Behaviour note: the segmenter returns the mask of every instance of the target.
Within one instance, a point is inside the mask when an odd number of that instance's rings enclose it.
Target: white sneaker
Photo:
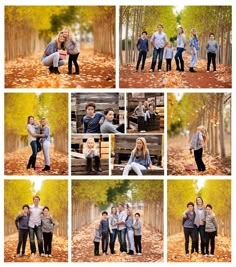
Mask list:
[[[204,254],[205,257],[208,257],[208,254]]]
[[[15,257],[20,257],[21,255],[20,254],[16,254]]]
[[[127,252],[123,251],[122,254],[127,254]]]
[[[46,255],[43,253],[40,254],[41,257],[45,257]]]
[[[161,72],[163,70],[159,69],[158,68],[158,72]]]
[[[206,72],[209,73],[209,71]]]
[[[186,257],[189,258],[190,256],[190,254],[186,254]]]
[[[141,256],[143,254],[141,253],[137,253],[138,256]]]
[[[31,253],[31,257],[34,257],[35,255],[35,253]]]
[[[52,255],[50,254],[49,253],[48,257],[52,258]]]
[[[106,256],[106,253],[103,253],[103,256]]]
[[[153,72],[152,68],[151,70],[150,68],[149,72]]]
[[[214,257],[214,255],[213,254],[209,254],[209,257]]]

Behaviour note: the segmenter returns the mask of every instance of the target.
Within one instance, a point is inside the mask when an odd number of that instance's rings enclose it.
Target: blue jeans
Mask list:
[[[113,254],[116,252],[114,250],[116,238],[117,236],[117,231],[119,230],[115,229],[112,229],[112,232],[110,234],[110,248],[111,254]]]
[[[127,231],[126,228],[125,229],[119,230],[118,231],[118,237],[120,245],[120,251],[123,252],[127,252],[126,236]]]
[[[151,68],[154,71],[156,65],[157,57],[158,55],[158,70],[161,70],[162,66],[162,62],[163,58],[164,48],[157,48],[159,49],[154,48],[153,53]]]
[[[184,70],[184,61],[183,59],[182,54],[184,50],[184,48],[177,47],[177,51],[175,55],[176,67],[177,70],[180,70],[179,62],[181,66],[181,70]]]
[[[197,50],[194,54],[192,51],[192,58],[190,63],[190,67],[194,67],[197,61]]]
[[[200,233],[201,245],[201,252],[204,256],[205,252],[205,225],[200,225],[198,228],[197,225],[194,225],[195,241],[195,250],[198,254],[199,250],[199,235]]]
[[[42,59],[42,61],[43,65],[48,66],[59,67],[65,64],[64,60],[60,59],[60,55],[59,52],[55,52]]]
[[[39,254],[45,253],[43,251],[42,233],[42,229],[41,226],[36,226],[33,228],[29,227],[29,231],[30,245],[31,253],[36,253],[35,239],[35,235],[37,238],[38,248]]]
[[[31,141],[30,146],[31,144],[32,154],[31,156],[35,158],[36,158],[37,154],[37,142],[35,141]]]

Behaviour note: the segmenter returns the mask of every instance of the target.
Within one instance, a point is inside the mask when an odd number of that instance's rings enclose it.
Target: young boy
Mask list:
[[[109,226],[108,213],[105,211],[103,211],[102,214],[102,220],[100,222],[100,230],[102,237],[102,247],[103,255],[108,255],[107,250],[108,250],[109,236]]]
[[[82,119],[83,121],[83,132],[86,133],[100,133],[100,126],[104,121],[104,116],[103,114],[99,112],[95,112],[96,107],[95,103],[91,102],[90,102],[85,105],[86,114]]]
[[[139,54],[136,67],[136,72],[138,72],[139,66],[142,59],[142,62],[141,71],[144,72],[144,68],[147,55],[147,53],[149,50],[147,35],[147,32],[143,30],[141,38],[138,39],[137,45],[136,45],[139,52]]]
[[[167,47],[165,49],[164,53],[164,57],[166,60],[166,70],[167,72],[171,70],[171,62],[173,58],[173,52],[172,43],[170,42],[168,42]]]
[[[27,239],[29,232],[28,224],[29,222],[29,205],[25,204],[22,208],[22,212],[16,217],[15,222],[16,227],[19,233],[19,236],[17,250],[16,257],[19,257],[20,255],[20,251],[22,245],[22,256],[26,256],[25,251],[25,250]]]
[[[215,42],[215,37],[213,33],[210,33],[209,38],[209,40],[206,47],[207,53],[207,72],[211,71],[210,70],[210,65],[212,60],[213,67],[213,71],[216,72],[216,54],[218,49],[218,45],[216,41]]]
[[[214,256],[215,246],[215,236],[217,236],[217,229],[218,227],[217,222],[215,216],[212,211],[212,205],[208,204],[206,206],[206,217],[205,232],[206,248],[206,252],[205,256],[208,256],[212,257]],[[209,244],[210,242],[211,250],[210,255],[209,252]]]
[[[142,246],[141,242],[142,234],[142,224],[140,220],[140,213],[135,213],[135,220],[133,225],[134,233],[134,239],[136,254],[140,256],[142,255]]]
[[[189,202],[187,205],[188,210],[184,212],[183,217],[183,222],[185,241],[185,252],[187,257],[189,257],[189,238],[190,236],[192,240],[192,244],[191,253],[193,253],[194,252],[195,242],[194,226],[195,214],[194,208],[194,204],[193,202]]]
[[[119,134],[124,133],[124,124],[122,124],[116,128],[112,123],[114,118],[114,110],[112,108],[108,108],[104,110],[105,120],[101,126],[100,127],[101,133],[112,133]]]
[[[97,224],[95,227],[95,231],[94,242],[94,256],[99,256],[99,246],[101,238],[100,225],[101,224]]]

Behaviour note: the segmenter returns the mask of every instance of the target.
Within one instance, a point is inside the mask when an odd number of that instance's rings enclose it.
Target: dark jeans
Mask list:
[[[119,125],[116,129],[118,131],[122,133],[124,133],[125,129],[125,125],[123,124]]]
[[[200,225],[198,228],[195,224],[194,226],[195,240],[196,240],[195,245],[195,250],[198,254],[199,252],[199,235],[200,233],[201,245],[201,252],[204,256],[205,252],[205,225]]]
[[[214,53],[208,52],[207,55],[207,71],[210,71],[210,65],[212,61],[213,66],[213,70],[216,71],[216,54]]]
[[[125,229],[127,228],[120,230],[118,230],[118,237],[120,245],[120,251],[123,252],[127,252],[127,248],[126,237],[127,230]]]
[[[91,158],[93,157],[89,157],[85,158],[87,159],[87,171],[91,171],[93,167],[93,160],[94,158],[95,168],[97,170],[98,170],[100,166],[100,157],[98,156],[94,156],[96,157]]]
[[[139,66],[142,59],[142,63],[141,70],[144,70],[145,63],[147,55],[147,51],[142,50],[138,52],[140,53],[139,54],[137,62],[136,69],[137,71],[139,68]]]
[[[214,255],[215,247],[215,241],[216,231],[212,232],[205,232],[206,248],[206,254],[209,254],[209,242],[211,247],[210,254]]]
[[[37,238],[38,248],[39,254],[42,254],[43,253],[43,249],[42,234],[42,230],[41,226],[36,226],[33,228],[29,227],[29,231],[30,245],[31,253],[36,253],[35,239],[35,235]]]
[[[142,253],[141,236],[142,237],[141,235],[137,236],[134,235],[134,240],[136,253]]]
[[[204,171],[206,170],[204,162],[202,160],[203,148],[201,148],[197,150],[194,150],[194,154],[195,160],[196,163],[199,171]]]
[[[79,54],[78,52],[77,54],[73,55],[70,54],[69,56],[68,63],[68,72],[72,72],[72,62],[74,63],[75,67],[75,72],[78,73],[79,73],[79,66],[77,62],[77,61]]]
[[[102,234],[102,249],[103,253],[107,253],[109,240],[109,233],[107,232],[103,233]]]
[[[151,65],[151,69],[154,71],[156,65],[157,57],[158,55],[158,70],[161,70],[162,66],[162,62],[163,58],[164,48],[157,48],[159,49],[154,48],[153,53],[152,61]]]
[[[51,254],[52,250],[52,242],[53,234],[52,232],[46,233],[44,231],[43,235],[44,247],[44,253],[48,255]]]
[[[22,254],[25,254],[25,250],[27,239],[29,232],[29,230],[27,229],[19,229],[19,237],[17,249],[17,254],[20,254],[21,245],[22,247]]]
[[[38,150],[37,143],[36,139],[35,141],[31,141],[30,145],[32,150],[32,154],[29,159],[28,162],[27,168],[28,167],[29,169],[32,165],[32,168],[35,168],[35,164]]]
[[[95,242],[94,240],[94,255],[97,256],[99,255],[99,246],[100,242]]]
[[[191,253],[195,252],[194,251],[195,245],[195,237],[194,228],[184,228],[185,244],[185,253],[188,254],[189,254],[189,237],[191,237],[192,243]]]
[[[184,71],[184,61],[182,55],[182,54],[184,50],[184,48],[177,47],[177,51],[175,55],[176,66],[176,70],[180,70]],[[179,65],[180,62],[181,68]]]
[[[166,71],[170,71],[171,69],[171,63],[172,59],[166,59]]]
[[[116,238],[117,236],[117,231],[119,230],[115,229],[112,229],[112,232],[110,234],[110,248],[111,254],[113,254],[116,252],[114,250]]]

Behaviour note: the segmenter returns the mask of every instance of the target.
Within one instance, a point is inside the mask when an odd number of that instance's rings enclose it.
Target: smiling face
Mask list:
[[[64,43],[65,39],[63,35],[65,33],[61,33],[59,36],[58,41],[62,43],[63,41]]]
[[[29,124],[32,124],[30,125],[34,124],[34,119],[35,118],[31,117],[29,119]]]
[[[113,122],[114,116],[114,112],[110,110],[105,117],[106,119],[107,120],[111,122],[112,120]]]
[[[68,29],[64,29],[63,32],[63,36],[64,38],[68,38],[69,34],[69,30]]]
[[[136,142],[136,146],[138,150],[142,150],[143,146],[143,145],[142,141],[138,139]]]
[[[214,39],[214,35],[212,33],[210,36],[210,40],[213,41]]]
[[[49,211],[46,207],[43,211],[43,215],[46,216],[48,216],[49,212]]]
[[[193,205],[188,205],[188,209],[191,213],[193,211],[194,207]]]
[[[196,200],[196,202],[198,206],[202,206],[203,204],[203,203],[202,199],[198,197]]]
[[[89,149],[93,149],[94,147],[94,141],[90,140],[87,141],[87,146]]]
[[[29,211],[28,207],[24,207],[23,210],[24,214],[27,214]]]
[[[40,201],[38,197],[34,197],[33,202],[35,206],[38,206]]]
[[[159,33],[161,33],[163,29],[164,28],[160,25],[159,24],[157,28]]]
[[[113,207],[111,211],[112,214],[116,214],[117,211],[115,207]]]

